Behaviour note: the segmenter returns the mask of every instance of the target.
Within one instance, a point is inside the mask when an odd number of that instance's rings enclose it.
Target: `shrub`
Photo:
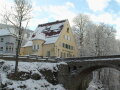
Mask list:
[[[58,84],[58,80],[57,75],[58,77],[58,72],[53,72],[50,70],[45,70],[47,69],[43,70],[40,70],[40,74],[41,72],[42,74],[48,82],[54,85]]]
[[[38,80],[42,79],[41,78],[41,76],[39,74],[35,73],[31,75],[31,79]]]
[[[7,75],[8,79],[15,80],[20,80],[21,81],[26,80],[30,78],[30,76],[29,72],[25,72],[21,71],[21,72],[14,73],[10,73]]]

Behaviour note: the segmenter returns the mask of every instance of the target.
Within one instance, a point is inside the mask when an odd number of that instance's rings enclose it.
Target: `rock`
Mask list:
[[[25,72],[21,71],[22,72],[17,72],[16,74],[14,73],[10,73],[7,75],[8,79],[15,80],[20,80],[21,81],[26,80],[30,78],[30,76],[29,72]]]
[[[38,80],[42,79],[41,78],[41,76],[39,74],[35,73],[31,75],[31,79]]]
[[[22,86],[18,86],[18,88],[25,89],[26,87],[26,85],[20,85]]]
[[[49,70],[43,69],[45,70],[40,70],[40,72],[45,78],[48,82],[54,85],[58,84],[58,80],[57,75],[58,77],[58,72],[53,72],[50,70]]]

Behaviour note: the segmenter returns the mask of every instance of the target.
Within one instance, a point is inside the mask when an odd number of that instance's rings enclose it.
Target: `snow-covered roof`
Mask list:
[[[55,43],[57,40],[59,36],[61,31],[63,28],[64,24],[66,20],[60,20],[62,21],[57,21],[43,24],[38,25],[38,26],[32,35],[31,40],[44,40],[45,42],[45,44]],[[28,46],[26,45],[27,43],[23,46],[26,47]]]
[[[18,32],[18,30],[13,26],[12,25],[0,24],[0,36],[3,36],[17,34]],[[27,34],[29,32],[30,33],[34,32],[32,30],[26,29],[25,32],[25,34],[27,30]]]
[[[46,38],[46,40],[45,44],[55,43],[57,40],[59,36],[60,35],[55,35],[57,36],[54,36]]]
[[[30,40],[23,46],[21,47],[27,47],[32,46],[33,42]]]
[[[39,30],[37,27],[36,32],[33,33],[31,40],[35,40],[39,39],[40,40],[44,40],[45,42],[45,34],[39,31],[38,33],[38,29]]]
[[[12,35],[9,30],[5,29],[0,29],[0,36]]]
[[[33,33],[31,39],[31,41],[29,41],[22,47],[32,46],[32,40],[44,40],[45,42],[45,44],[55,43],[57,40],[59,36],[61,31],[63,28],[64,24],[66,20],[60,20],[62,21],[57,21],[43,24],[38,25],[38,26],[34,32]],[[30,46],[29,44],[30,42]]]
[[[57,39],[58,38],[61,31],[63,27],[64,23],[66,20],[60,20],[62,21],[57,21],[43,24],[38,25],[37,29],[35,31],[32,36],[32,40],[37,39],[41,39],[46,41],[46,43],[44,44],[55,43]]]

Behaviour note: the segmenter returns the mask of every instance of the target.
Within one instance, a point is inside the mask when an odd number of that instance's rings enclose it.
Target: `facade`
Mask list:
[[[73,33],[69,24],[68,20],[60,20],[62,21],[58,21],[42,24],[38,25],[38,26],[33,34],[31,38],[21,49],[21,55],[36,55],[46,57],[60,57],[64,58],[73,57],[77,57],[77,49]]]
[[[0,54],[15,54],[16,52],[17,39],[16,38],[13,34],[15,34],[15,30],[13,26],[6,25],[2,24],[0,24]],[[24,45],[25,41],[27,41],[30,36],[31,33],[32,35],[32,31],[28,30],[30,31],[27,31],[27,33],[25,33],[22,45]]]
[[[8,36],[0,36],[0,52],[1,54],[10,53],[15,54],[16,49],[15,51],[16,45],[16,38],[10,35],[6,35]]]

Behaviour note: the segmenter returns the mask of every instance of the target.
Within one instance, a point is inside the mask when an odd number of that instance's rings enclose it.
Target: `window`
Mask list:
[[[39,49],[39,45],[37,45],[37,49]]]
[[[1,38],[1,42],[5,41],[4,40],[4,38]]]
[[[8,46],[6,46],[6,51],[8,51]]]
[[[13,52],[13,47],[11,49]]]
[[[70,42],[70,37],[68,35],[68,39]]]
[[[68,44],[66,44],[66,48],[68,49]]]
[[[71,37],[67,35],[66,35],[63,37],[67,40],[71,41]]]
[[[51,27],[47,27],[44,29],[49,30],[50,30]]]
[[[73,46],[63,43],[62,42],[62,47],[66,48],[67,49],[73,50],[75,48]]]
[[[50,57],[50,51],[47,51],[47,56]]]
[[[63,42],[62,46],[65,47],[65,44]]]
[[[70,49],[70,45],[68,45],[68,49]]]
[[[69,28],[67,28],[67,32],[69,33]]]
[[[64,37],[67,41],[67,35],[66,35]]]
[[[11,51],[11,46],[9,46],[9,51]]]
[[[35,50],[41,49],[39,48],[41,47],[37,44],[33,45],[32,49]]]
[[[11,45],[13,46],[9,45],[7,46],[6,47],[6,52],[13,52],[14,48],[13,47],[15,46]]]
[[[36,45],[33,45],[33,50],[37,49],[36,48]]]
[[[0,47],[0,51],[3,51],[3,47]]]

